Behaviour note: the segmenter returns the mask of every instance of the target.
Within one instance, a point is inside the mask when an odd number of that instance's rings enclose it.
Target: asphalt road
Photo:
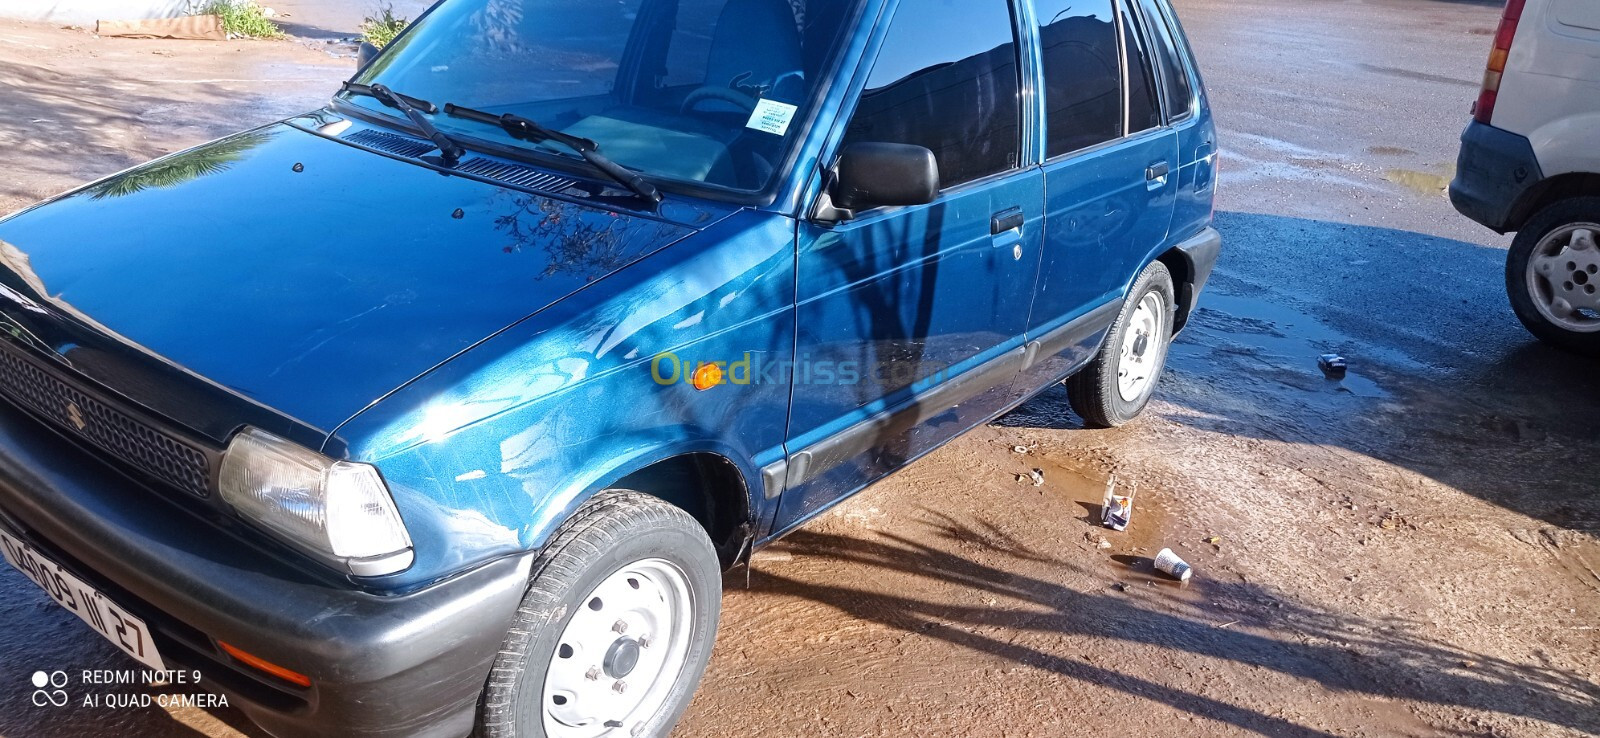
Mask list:
[[[1495,25],[1498,4],[1471,0],[1175,0],[1196,47],[1222,130],[1222,185],[1217,220],[1227,244],[1215,278],[1146,419],[1118,431],[1085,431],[1055,389],[851,500],[756,559],[753,571],[730,574],[713,667],[677,734],[1078,736],[1261,735],[1567,736],[1600,734],[1600,507],[1590,462],[1600,444],[1598,365],[1538,346],[1506,306],[1501,269],[1507,241],[1456,215],[1443,194]],[[61,54],[48,75],[25,62],[48,38],[1,31],[0,78],[15,90],[0,106],[0,143],[21,153],[0,182],[0,211],[143,158],[312,104],[348,70],[301,48],[283,60],[253,60],[205,85],[149,85],[124,64],[80,67],[83,54]],[[0,686],[0,736],[238,735],[252,730],[233,710],[37,708],[28,704],[33,671],[127,667],[111,650],[11,571],[0,574]],[[358,4],[302,0],[273,4],[315,34],[346,36],[363,13]],[[1129,533],[1109,534],[1091,524],[1108,475],[1140,490]],[[1150,556],[1170,545],[1199,570],[1185,589],[1150,574]],[[169,48],[184,68],[216,62],[190,47],[101,43],[98,56]],[[74,78],[96,79],[112,110],[101,112],[60,92]],[[1331,351],[1348,357],[1352,373],[1341,383],[1323,379],[1315,357]],[[156,694],[139,686],[76,686],[74,693]],[[1045,485],[1015,481],[1038,468]]]

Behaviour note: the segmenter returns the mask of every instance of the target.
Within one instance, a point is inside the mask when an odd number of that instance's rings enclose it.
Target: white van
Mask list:
[[[1552,344],[1589,355],[1600,355],[1600,0],[1508,0],[1492,49],[1482,90],[1462,142],[1457,175],[1450,188],[1451,199],[1458,211],[1498,232],[1518,232],[1508,258],[1506,277],[1511,303],[1518,317],[1533,334]]]

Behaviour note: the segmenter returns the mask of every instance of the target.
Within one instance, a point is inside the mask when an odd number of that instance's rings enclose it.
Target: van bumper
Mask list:
[[[1514,222],[1514,213],[1524,194],[1544,179],[1534,149],[1527,138],[1474,120],[1463,133],[1456,176],[1449,189],[1451,203],[1465,216],[1500,233],[1515,230],[1521,224]]]
[[[321,579],[251,544],[248,536],[192,515],[104,463],[8,403],[0,402],[0,525],[144,621],[168,669],[200,670],[200,688],[219,693],[267,731],[277,736],[432,736],[460,738],[472,730],[477,700],[527,583],[528,557],[502,559],[415,592],[385,597]],[[311,688],[301,688],[233,661],[215,645],[219,640],[311,678]],[[77,637],[97,638],[85,628]]]

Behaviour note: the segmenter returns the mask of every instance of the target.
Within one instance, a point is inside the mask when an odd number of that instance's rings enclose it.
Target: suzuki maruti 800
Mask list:
[[[1088,425],[1124,424],[1144,408],[1221,248],[1213,221],[1216,133],[1191,51],[1166,0],[444,0],[363,66],[324,109],[182,152],[86,186],[0,222],[0,539],[6,560],[147,668],[190,668],[272,734],[338,736],[634,736],[666,734],[689,702],[711,653],[719,616],[721,571],[866,486],[1059,381]]]

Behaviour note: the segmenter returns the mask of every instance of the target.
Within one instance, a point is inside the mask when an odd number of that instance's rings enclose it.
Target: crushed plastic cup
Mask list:
[[[1155,559],[1154,568],[1182,582],[1188,582],[1192,575],[1192,567],[1184,561],[1169,548],[1163,548]]]
[[[1136,488],[1130,489],[1126,495],[1116,495],[1116,478],[1113,474],[1108,480],[1102,504],[1102,524],[1107,527],[1120,532],[1125,530],[1131,521],[1134,499]]]

